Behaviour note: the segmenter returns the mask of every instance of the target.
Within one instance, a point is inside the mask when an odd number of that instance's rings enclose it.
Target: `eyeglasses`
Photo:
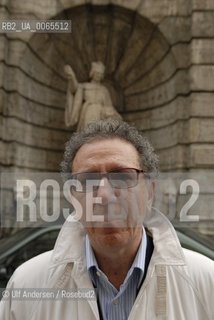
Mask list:
[[[84,172],[72,174],[71,179],[76,180],[81,183],[81,189],[77,188],[76,191],[79,192],[86,192],[90,190],[88,189],[92,190],[91,187],[93,184],[93,190],[95,191],[99,188],[100,184],[100,182],[104,177],[107,178],[109,183],[110,183],[111,187],[119,189],[124,189],[131,188],[136,186],[138,182],[138,178],[140,173],[144,173],[145,176],[145,174],[143,170],[141,170],[133,168],[123,168],[121,169],[112,171],[104,173],[96,172]]]

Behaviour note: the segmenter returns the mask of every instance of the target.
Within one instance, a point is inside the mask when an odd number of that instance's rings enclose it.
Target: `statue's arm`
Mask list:
[[[65,123],[67,127],[71,127],[77,124],[79,119],[80,111],[82,106],[83,100],[83,87],[79,84],[75,94],[72,94],[69,89],[67,92],[67,100],[65,112]]]
[[[81,106],[83,102],[83,90],[82,85],[78,82],[75,74],[73,70],[70,65],[65,65],[64,68],[64,72],[68,80],[67,89],[66,101],[65,112],[65,123],[67,127],[71,127],[77,124],[78,123]]]
[[[71,93],[75,93],[78,87],[78,81],[74,72],[70,65],[65,65],[64,67],[64,71],[65,75],[68,80],[68,89]]]

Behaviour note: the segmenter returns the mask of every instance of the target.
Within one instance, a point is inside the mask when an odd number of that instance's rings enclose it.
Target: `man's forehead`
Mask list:
[[[137,151],[133,145],[127,141],[122,140],[118,138],[114,138],[112,139],[108,139],[96,140],[89,143],[85,144],[79,149],[74,158],[73,165],[72,167],[74,171],[82,165],[91,167],[95,167],[99,164],[110,165],[117,167],[131,167],[135,166],[139,167],[139,156]]]

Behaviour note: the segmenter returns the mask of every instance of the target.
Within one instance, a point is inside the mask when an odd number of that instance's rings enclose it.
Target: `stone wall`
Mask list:
[[[16,0],[8,1],[4,0],[0,6],[0,19],[71,19],[73,24],[72,34],[33,34],[28,32],[0,34],[0,167],[1,171],[57,171],[62,157],[64,146],[72,130],[64,127],[64,111],[66,87],[66,80],[63,73],[63,65],[68,62],[77,74],[79,81],[87,81],[91,60],[100,59],[107,65],[106,85],[112,93],[112,98],[116,107],[126,121],[133,123],[149,137],[160,156],[161,169],[165,171],[183,170],[187,171],[203,169],[204,175],[214,168],[214,132],[213,125],[214,77],[213,56],[214,28],[214,1],[159,0],[140,0],[132,1],[126,0],[98,1],[64,0],[60,2],[51,0],[39,1]],[[212,210],[207,210],[201,214],[203,219],[213,218]]]

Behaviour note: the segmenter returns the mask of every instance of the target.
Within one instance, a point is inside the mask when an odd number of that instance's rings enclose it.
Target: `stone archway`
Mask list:
[[[170,120],[161,115],[163,106],[167,107],[176,118],[176,112],[172,105],[182,87],[176,83],[183,82],[183,92],[187,87],[184,80],[185,72],[177,72],[176,61],[165,38],[158,28],[146,18],[133,11],[113,5],[101,6],[84,5],[65,10],[53,18],[57,19],[71,19],[73,24],[72,33],[62,34],[35,34],[30,40],[22,57],[20,67],[24,71],[23,80],[18,83],[23,94],[17,98],[17,110],[27,122],[29,135],[24,137],[29,143],[37,146],[37,150],[29,152],[29,162],[35,161],[38,157],[33,155],[41,146],[41,151],[48,162],[48,169],[55,170],[62,152],[64,142],[70,133],[65,129],[63,120],[64,112],[66,85],[66,80],[63,73],[64,64],[70,64],[75,72],[80,82],[88,80],[91,61],[100,60],[106,64],[106,74],[105,85],[109,88],[115,106],[125,119],[134,123],[143,130],[148,130],[159,122],[164,122],[165,127]],[[55,161],[48,161],[53,153]],[[40,168],[45,169],[46,165],[41,163]],[[38,126],[34,135],[34,126]]]

